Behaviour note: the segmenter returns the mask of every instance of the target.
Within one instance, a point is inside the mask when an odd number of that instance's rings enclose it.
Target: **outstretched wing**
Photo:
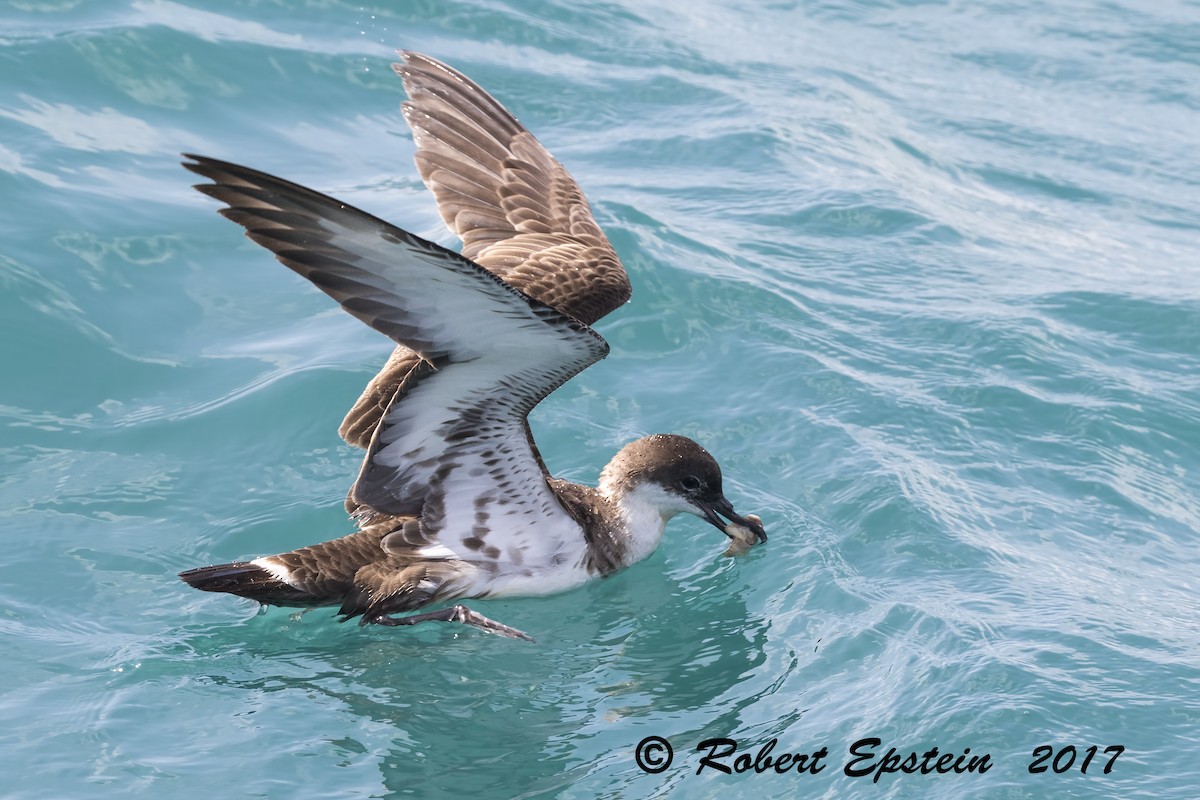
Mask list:
[[[375,436],[352,497],[382,513],[420,515],[423,538],[432,539],[448,528],[470,548],[472,527],[481,524],[482,503],[513,518],[505,528],[542,527],[548,517],[562,522],[568,517],[547,486],[544,470],[525,432],[526,415],[537,403],[565,381],[607,354],[608,346],[591,328],[516,290],[466,258],[315,191],[251,169],[190,154],[184,167],[213,181],[195,188],[227,204],[220,213],[246,228],[247,235],[337,301],[354,316],[419,355],[423,374],[403,403],[393,403]]]
[[[413,131],[418,171],[436,198],[442,219],[463,242],[462,253],[522,292],[589,325],[629,300],[630,283],[614,250],[595,221],[582,191],[567,171],[500,103],[467,77],[447,65],[419,53],[401,51],[402,62],[393,65],[410,95],[402,110]],[[416,383],[417,357],[403,346],[395,351],[346,417],[339,432],[350,443],[366,447],[386,407]]]

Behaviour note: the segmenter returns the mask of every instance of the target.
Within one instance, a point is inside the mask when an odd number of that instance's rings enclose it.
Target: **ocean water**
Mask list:
[[[1194,798],[1200,781],[1200,377],[1200,5],[1191,0],[1030,2],[421,0],[407,3],[12,0],[0,6],[0,619],[0,797],[14,798],[155,797]],[[443,243],[453,245],[416,173],[389,53],[399,47],[424,50],[464,70],[500,98],[574,172],[632,276],[634,300],[598,324],[613,354],[556,392],[532,417],[539,444],[553,472],[589,483],[615,450],[637,435],[669,430],[698,438],[720,459],[735,506],[764,517],[771,541],[740,559],[721,558],[724,537],[697,519],[675,520],[654,557],[614,577],[557,597],[474,602],[476,609],[536,635],[535,645],[441,624],[396,631],[340,625],[327,609],[302,616],[188,588],[174,574],[188,567],[278,552],[351,531],[340,503],[360,460],[335,434],[341,418],[390,346],[239,234],[177,164],[182,150],[238,161],[307,184]],[[935,746],[962,772],[880,771],[918,762]],[[773,740],[774,751],[809,756],[758,772],[753,758]]]

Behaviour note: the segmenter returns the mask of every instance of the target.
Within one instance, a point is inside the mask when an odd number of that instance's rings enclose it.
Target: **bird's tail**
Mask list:
[[[319,598],[299,588],[281,580],[269,571],[251,562],[235,562],[226,564],[196,568],[179,573],[181,579],[196,589],[212,592],[230,593],[271,605],[303,607],[318,605],[328,602],[328,598]]]

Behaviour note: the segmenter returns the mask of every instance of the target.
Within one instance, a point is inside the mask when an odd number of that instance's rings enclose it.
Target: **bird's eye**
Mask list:
[[[694,492],[699,490],[702,486],[702,482],[696,476],[686,476],[679,481],[680,487],[689,492]]]

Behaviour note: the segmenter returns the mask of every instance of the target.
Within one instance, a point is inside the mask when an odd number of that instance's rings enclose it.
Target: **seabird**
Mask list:
[[[409,93],[402,110],[414,134],[417,167],[448,226],[463,242],[462,253],[453,252],[316,191],[243,166],[186,153],[185,167],[210,181],[194,188],[226,204],[219,213],[246,228],[246,235],[337,301],[344,309],[399,345],[347,416],[339,431],[346,441],[368,451],[345,504],[360,528],[353,534],[290,552],[181,572],[179,577],[198,590],[232,593],[271,605],[297,607],[338,606],[343,620],[400,627],[426,621],[460,622],[515,639],[532,637],[451,601],[467,598],[545,595],[567,590],[640,561],[655,551],[668,520],[682,511],[705,519],[742,546],[768,538],[757,516],[740,517],[723,494],[721,469],[705,448],[685,437],[660,433],[628,443],[603,469],[597,488],[550,477],[529,430],[527,415],[551,391],[610,352],[607,342],[589,326],[628,299],[631,290],[625,271],[571,175],[504,107],[465,75],[430,57],[405,50],[393,68]]]

